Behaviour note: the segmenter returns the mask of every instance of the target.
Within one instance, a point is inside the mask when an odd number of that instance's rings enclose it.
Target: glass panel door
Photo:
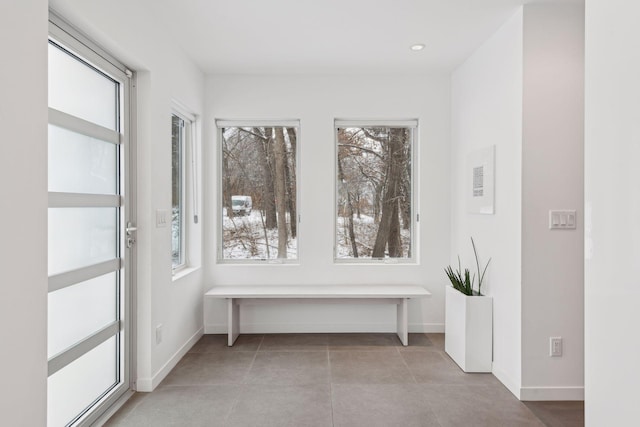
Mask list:
[[[127,181],[128,159],[127,121],[129,80],[125,72],[107,61],[75,38],[58,32],[49,39],[49,201],[48,246],[49,286],[48,309],[48,427],[90,424],[103,411],[129,389],[129,324],[130,297],[129,262],[131,241],[126,240],[124,226],[129,220]]]

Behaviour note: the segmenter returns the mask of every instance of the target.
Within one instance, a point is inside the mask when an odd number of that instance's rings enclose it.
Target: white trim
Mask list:
[[[398,120],[380,119],[342,119],[336,118],[334,121],[334,128],[344,128],[377,127],[409,128],[418,129],[418,119],[402,119]]]
[[[204,329],[200,328],[195,334],[191,336],[183,346],[165,363],[152,378],[138,378],[137,383],[137,392],[152,392],[166,377],[178,363],[198,341],[204,335]]]
[[[128,67],[116,59],[99,46],[93,41],[85,36],[72,25],[61,17],[53,10],[49,8],[49,36],[53,38],[57,44],[62,43],[63,47],[79,57],[93,67],[100,69],[112,74],[120,74],[127,78]]]
[[[237,127],[285,127],[283,128],[291,127],[300,128],[300,119],[254,119],[256,120],[241,119],[237,120],[233,119],[215,119],[216,126],[220,129],[224,128]]]
[[[335,180],[333,190],[333,265],[341,265],[415,265],[419,264],[419,242],[418,244],[420,207],[419,192],[419,161],[420,157],[419,146],[419,134],[418,119],[398,120],[349,120],[335,118],[334,123],[334,139],[333,146],[334,154],[333,175]],[[338,140],[338,128],[353,127],[359,128],[368,127],[385,127],[396,128],[403,127],[411,129],[410,176],[411,180],[410,184],[411,224],[410,236],[411,256],[399,258],[384,257],[380,258],[338,258],[337,254],[338,246],[338,197],[339,193],[338,168],[339,145]]]
[[[101,263],[54,275],[48,278],[48,291],[49,293],[98,277],[114,272],[120,271],[121,265],[121,259],[119,258]]]
[[[185,115],[175,108],[176,101],[172,101],[171,123],[173,124],[174,117],[181,121],[182,127],[179,138],[178,143],[180,192],[179,212],[180,222],[180,263],[174,266],[172,258],[172,275],[176,274],[188,267],[188,243],[191,239],[188,238],[190,229],[189,225],[188,190],[188,168],[187,161],[188,155],[187,146],[190,142],[192,135],[193,120],[186,117],[192,115]],[[172,179],[171,190],[173,193],[173,160],[172,163]],[[171,249],[173,254],[173,235],[171,237]],[[173,219],[173,205],[170,211]],[[172,147],[174,142],[172,135]],[[173,233],[173,223],[171,227]]]
[[[132,398],[136,391],[129,389],[101,414],[92,425],[92,427],[101,427],[106,424],[108,420],[118,412],[130,398]]]
[[[518,384],[514,381],[511,378],[507,373],[498,367],[496,367],[495,360],[492,365],[492,374],[512,393],[516,398],[520,399],[520,394],[521,390]]]
[[[48,208],[73,208],[77,207],[81,208],[88,207],[95,207],[99,208],[104,207],[111,207],[118,208],[122,206],[122,197],[119,195],[74,193],[52,192],[48,192]]]
[[[264,334],[287,333],[394,333],[398,330],[394,322],[386,323],[366,323],[344,324],[302,323],[273,323],[269,324],[261,323],[241,323],[240,334]],[[444,333],[444,323],[408,323],[409,333]],[[204,334],[228,334],[227,323],[210,323],[204,325]]]
[[[120,321],[114,321],[91,335],[58,354],[50,358],[48,362],[48,376],[50,376],[67,366],[87,353],[116,335],[120,330]]]
[[[585,397],[584,387],[571,386],[569,387],[521,387],[520,392],[520,400],[525,401],[584,401]]]
[[[99,127],[85,127],[81,119],[68,120],[63,118],[69,126],[87,128],[90,134],[96,131],[100,137],[104,132],[118,147],[119,156],[118,168],[124,175],[120,181],[119,196],[120,224],[135,223],[136,216],[135,141],[135,74],[96,44],[50,9],[49,14],[49,42],[77,58],[88,67],[118,83],[118,102],[119,119],[118,132],[113,131],[105,132]],[[124,274],[120,274],[124,303],[118,325],[118,333],[117,338],[123,345],[121,349],[120,381],[86,412],[71,422],[80,427],[92,425],[101,414],[130,390],[132,386],[131,379],[135,377],[136,345],[135,279],[136,275],[135,248],[125,248],[124,239],[120,238],[119,256],[124,256]]]
[[[49,124],[61,128],[99,140],[115,144],[121,144],[121,134],[116,131],[96,124],[69,114],[60,111],[53,108],[49,108],[48,117]]]
[[[221,265],[281,265],[300,265],[301,261],[300,229],[301,217],[300,211],[301,203],[300,167],[301,151],[301,131],[300,120],[241,120],[230,120],[216,119],[217,130],[216,134],[217,138],[216,144],[217,162],[216,184],[218,191],[215,203],[217,215],[216,226],[218,233],[216,240],[216,264]],[[268,258],[228,259],[224,258],[223,226],[224,228],[223,199],[223,162],[223,144],[224,138],[223,133],[225,126],[238,128],[253,127],[271,127],[296,128],[296,154],[295,158],[296,210],[297,218],[291,218],[290,221],[298,221],[296,240],[296,258]]]
[[[173,274],[172,279],[173,282],[178,281],[183,278],[201,269],[201,267],[192,267],[188,266],[186,267],[181,269]]]
[[[179,101],[172,99],[171,102],[171,106],[172,114],[178,115],[183,119],[187,121],[194,122],[197,120],[197,114],[193,113],[191,109],[187,107]]]

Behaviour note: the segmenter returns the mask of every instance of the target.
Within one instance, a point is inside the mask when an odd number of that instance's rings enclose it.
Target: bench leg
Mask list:
[[[239,335],[239,305],[235,302],[233,298],[228,298],[227,301],[228,308],[227,312],[228,316],[228,346],[231,347]]]
[[[404,346],[408,346],[408,298],[403,298],[397,306],[397,334],[401,341]]]

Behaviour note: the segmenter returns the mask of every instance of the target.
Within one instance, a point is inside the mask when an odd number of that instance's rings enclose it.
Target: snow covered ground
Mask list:
[[[236,216],[230,219],[224,211],[223,222],[223,247],[224,259],[277,259],[278,251],[278,229],[265,230],[263,223],[264,218],[259,210],[253,210],[249,216]],[[292,238],[288,229],[287,254],[287,259],[297,259],[297,238]]]
[[[236,260],[245,259],[263,260],[272,259],[277,259],[278,251],[278,229],[266,230],[263,224],[263,218],[259,210],[253,210],[249,216],[236,216],[232,218],[227,217],[225,212],[223,219],[223,247],[224,259]],[[354,217],[354,230],[356,237],[359,258],[364,259],[371,258],[378,227],[373,217],[361,214],[361,218]],[[336,258],[341,259],[353,259],[351,243],[348,236],[347,218],[338,216],[336,246]],[[297,259],[297,238],[292,238],[288,229],[287,259]],[[410,230],[401,229],[401,235],[403,250],[403,258],[408,258],[409,254],[411,235]],[[388,258],[387,253],[384,258]]]
[[[379,225],[374,222],[374,217],[362,214],[360,218],[354,217],[354,232],[356,239],[359,258],[371,258],[374,245]],[[337,224],[336,255],[337,259],[353,259],[352,246],[349,238],[348,227],[348,218],[342,217],[338,217]],[[401,238],[403,249],[403,258],[408,258],[409,254],[411,234],[409,230],[401,229]],[[389,255],[385,252],[385,259]]]

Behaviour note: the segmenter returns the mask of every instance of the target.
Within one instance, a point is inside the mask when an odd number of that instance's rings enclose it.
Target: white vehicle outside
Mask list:
[[[252,208],[252,200],[250,196],[240,195],[233,195],[232,198],[232,208],[234,216],[241,216],[250,215]]]

